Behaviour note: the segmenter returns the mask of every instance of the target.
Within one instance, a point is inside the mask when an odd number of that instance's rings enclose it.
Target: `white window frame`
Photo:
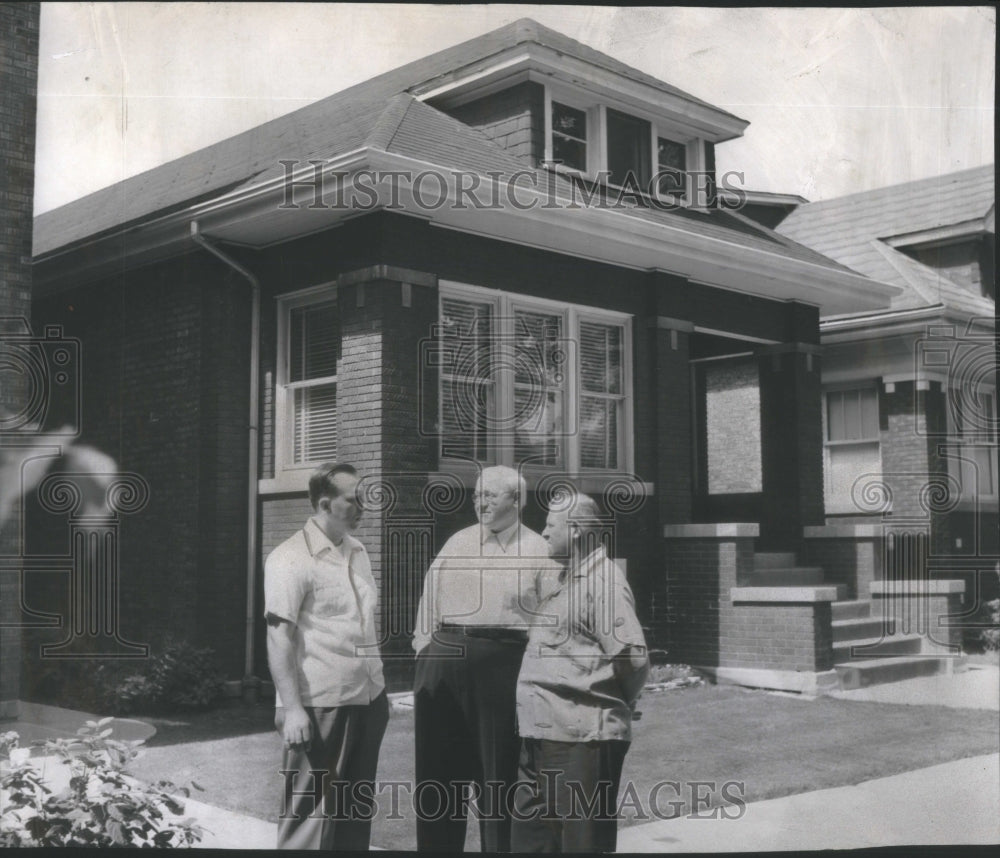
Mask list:
[[[439,284],[439,320],[444,299],[451,298],[492,304],[498,325],[509,327],[516,311],[521,310],[559,315],[563,318],[563,335],[579,344],[579,321],[621,326],[622,330],[622,381],[623,387],[622,424],[619,428],[618,468],[582,468],[580,464],[579,407],[581,388],[578,346],[568,368],[565,388],[564,425],[561,440],[565,440],[565,462],[559,465],[526,464],[522,468],[527,475],[538,475],[562,469],[575,476],[605,473],[630,473],[634,471],[633,413],[632,316],[622,312],[506,292],[481,286],[442,280]],[[514,413],[514,382],[511,355],[505,355],[498,362],[501,368],[495,375],[497,422]],[[516,467],[512,431],[501,438],[494,424],[489,434],[487,458],[482,464],[500,464]],[[509,348],[512,331],[500,329],[498,340],[503,348]],[[460,466],[468,460],[444,457],[438,444],[439,461]],[[443,426],[443,407],[439,380],[438,425]]]
[[[293,413],[295,389],[322,384],[337,383],[337,375],[301,382],[290,382],[289,352],[290,340],[290,319],[292,310],[311,305],[325,303],[338,298],[335,281],[279,296],[277,300],[277,357],[275,379],[274,433],[274,482],[280,485],[294,481],[295,488],[302,489],[302,474],[310,472],[319,464],[320,460],[298,463],[293,463]]]
[[[829,478],[832,473],[831,449],[847,447],[875,446],[878,460],[876,470],[878,474],[882,475],[881,402],[880,384],[877,379],[867,381],[856,381],[822,386],[822,416],[824,500],[827,514],[865,514],[857,508],[850,497],[844,498],[834,498],[829,491]],[[879,428],[875,438],[869,438],[833,441],[829,440],[829,394],[851,391],[870,391],[875,393],[876,408]]]
[[[544,103],[544,161],[557,171],[582,177],[594,182],[599,174],[607,172],[607,108],[650,122],[651,129],[649,174],[654,177],[658,172],[658,138],[663,137],[684,145],[686,149],[686,197],[680,198],[673,194],[662,194],[655,190],[656,198],[664,202],[690,207],[704,207],[707,201],[697,199],[697,189],[692,173],[704,172],[706,163],[704,140],[647,112],[611,100],[601,99],[582,90],[575,90],[565,85],[546,83]],[[583,171],[560,164],[553,164],[552,111],[553,101],[584,111],[587,115],[587,170]],[[620,187],[608,182],[610,188]]]
[[[944,390],[946,397],[945,405],[947,425],[947,469],[949,475],[960,483],[962,492],[959,507],[973,507],[987,501],[994,507],[1000,499],[998,492],[998,477],[995,466],[992,474],[993,490],[990,494],[981,492],[977,483],[977,494],[967,494],[967,488],[962,482],[961,458],[964,446],[983,447],[991,446],[984,431],[970,433],[972,438],[966,438],[958,433],[958,428],[955,424],[955,417],[952,399],[956,392],[955,387],[947,386]],[[992,398],[994,427],[996,426],[998,406],[996,387],[984,385],[981,392],[988,394]],[[997,438],[993,438],[991,462],[996,465],[998,457]]]

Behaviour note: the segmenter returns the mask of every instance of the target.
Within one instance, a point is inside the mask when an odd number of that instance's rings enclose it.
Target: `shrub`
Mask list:
[[[118,714],[149,713],[164,711],[203,709],[215,704],[222,694],[222,676],[214,664],[212,650],[197,648],[187,643],[170,641],[166,644],[162,653],[149,659],[141,670],[121,678],[116,671],[119,665],[103,665],[97,669],[97,684],[101,690],[102,708]]]
[[[1000,599],[982,602],[973,619],[975,624],[967,628],[965,637],[966,649],[976,652],[995,652],[1000,650]]]
[[[204,831],[191,819],[170,819],[166,814],[181,816],[184,805],[168,791],[178,791],[187,797],[188,791],[165,781],[152,785],[141,784],[126,775],[126,766],[135,756],[139,742],[122,742],[109,738],[112,731],[107,725],[112,719],[107,718],[97,722],[90,721],[78,731],[76,739],[49,740],[44,745],[46,752],[60,757],[71,770],[69,785],[60,793],[54,794],[30,759],[28,749],[19,749],[17,733],[6,733],[0,736],[0,746],[6,758],[0,784],[3,800],[0,810],[0,847],[55,846],[88,846],[92,847],[141,846],[161,847],[190,846],[200,841]]]

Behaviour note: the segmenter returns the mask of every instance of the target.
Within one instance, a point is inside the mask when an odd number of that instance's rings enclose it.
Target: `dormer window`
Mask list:
[[[548,85],[546,89],[546,142],[545,160],[556,170],[567,171],[587,179],[632,193],[641,192],[667,202],[706,205],[700,200],[697,171],[705,169],[704,141],[674,123],[651,115],[638,115],[640,111],[624,110],[567,87]]]
[[[584,172],[588,170],[587,149],[587,130],[588,119],[586,111],[575,108],[563,103],[552,101],[552,159],[560,162],[566,167]]]
[[[663,137],[657,137],[657,162],[658,192],[663,196],[675,195],[683,200],[687,195],[687,147],[682,143]]]

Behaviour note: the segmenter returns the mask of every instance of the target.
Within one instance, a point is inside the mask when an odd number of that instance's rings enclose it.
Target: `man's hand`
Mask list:
[[[311,725],[307,714],[302,707],[286,708],[282,734],[286,748],[293,748],[301,746],[308,751],[311,740]]]

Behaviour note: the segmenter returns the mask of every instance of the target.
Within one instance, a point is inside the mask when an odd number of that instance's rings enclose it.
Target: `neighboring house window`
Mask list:
[[[441,455],[443,459],[471,459],[481,463],[520,464],[548,468],[622,470],[627,467],[626,440],[629,436],[629,318],[622,314],[528,298],[455,284],[442,284],[440,311],[440,401]]]
[[[825,499],[827,511],[833,513],[853,513],[859,511],[854,497],[862,497],[859,481],[880,479],[881,470],[878,389],[874,387],[866,387],[827,391],[825,395],[824,423],[825,443]]]
[[[703,141],[664,121],[619,110],[587,93],[549,86],[546,103],[547,140],[545,157],[556,169],[569,170],[594,180],[604,177],[609,185],[641,191],[674,201],[694,202],[697,196],[694,171],[705,170],[706,158]]]
[[[960,390],[952,389],[949,394],[949,434],[954,442],[950,447],[949,471],[960,482],[963,500],[997,497],[997,416],[995,391],[976,391],[974,398]]]
[[[279,358],[276,402],[277,422],[277,470],[305,468],[337,457],[337,363],[340,351],[340,328],[336,301],[331,299],[327,290],[322,301],[314,298],[279,299]]]

